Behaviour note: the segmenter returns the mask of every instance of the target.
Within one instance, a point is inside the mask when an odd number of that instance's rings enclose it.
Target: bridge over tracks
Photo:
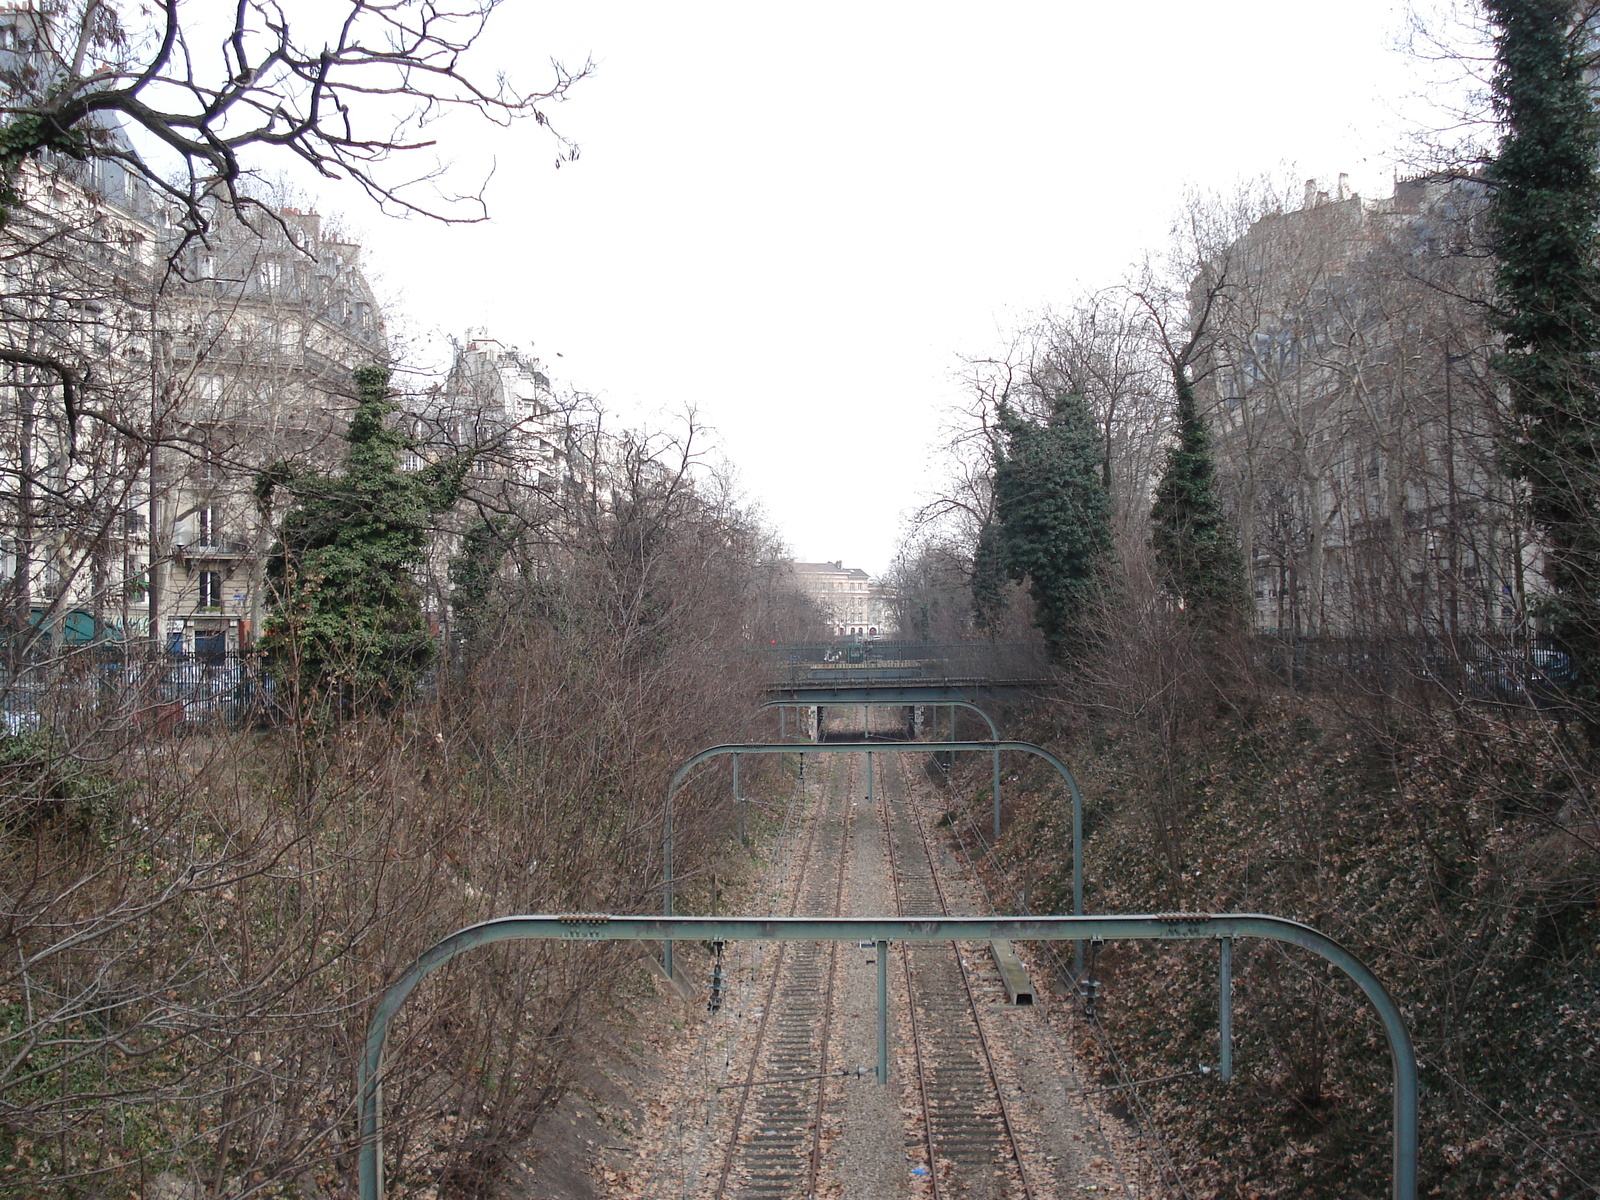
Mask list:
[[[769,648],[772,670],[767,691],[770,700],[787,704],[844,705],[861,703],[927,705],[987,696],[997,698],[1038,693],[1052,685],[1042,652],[1030,646],[1006,643],[974,642],[940,644],[872,641],[816,643]]]

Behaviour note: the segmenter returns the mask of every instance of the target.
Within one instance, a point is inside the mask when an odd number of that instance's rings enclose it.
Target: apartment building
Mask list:
[[[156,536],[148,617],[169,650],[204,653],[246,649],[259,633],[266,606],[265,565],[279,513],[263,512],[254,494],[260,472],[277,464],[296,470],[336,470],[344,457],[342,434],[354,404],[351,374],[360,365],[387,360],[387,349],[379,307],[362,270],[361,248],[327,227],[318,214],[291,207],[266,208],[247,223],[228,208],[218,207],[209,237],[187,248],[178,261],[183,277],[163,290],[157,304],[162,353],[157,427],[163,436],[151,468],[150,522]]]
[[[1425,177],[1399,182],[1390,197],[1371,201],[1351,193],[1342,178],[1331,192],[1308,180],[1301,207],[1265,216],[1207,266],[1191,293],[1195,311],[1211,297],[1202,353],[1195,367],[1197,393],[1215,434],[1220,478],[1235,513],[1251,574],[1257,629],[1293,635],[1400,634],[1453,637],[1512,630],[1525,620],[1527,591],[1536,584],[1532,543],[1519,518],[1516,488],[1498,472],[1495,435],[1501,405],[1487,366],[1493,342],[1473,297],[1488,294],[1487,262],[1481,251],[1482,186],[1472,179]]]
[[[894,632],[894,592],[886,586],[873,580],[863,569],[843,567],[842,561],[817,563],[797,562],[792,564],[794,582],[801,592],[815,601],[822,610],[834,636],[873,639],[892,636]]]

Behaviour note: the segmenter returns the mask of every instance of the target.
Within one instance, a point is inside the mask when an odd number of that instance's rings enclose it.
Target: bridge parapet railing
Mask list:
[[[1048,676],[1048,667],[1040,651],[1032,645],[988,642],[936,643],[876,641],[840,641],[767,647],[766,655],[776,678],[788,683],[821,682],[858,678],[881,679],[938,678],[945,679],[1036,679]]]

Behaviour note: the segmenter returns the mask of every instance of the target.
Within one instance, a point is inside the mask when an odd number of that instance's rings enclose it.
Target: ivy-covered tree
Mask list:
[[[450,598],[458,643],[470,654],[477,649],[492,590],[503,560],[513,544],[509,519],[501,515],[477,522],[463,535],[460,550],[449,563]]]
[[[1497,303],[1492,314],[1505,342],[1496,367],[1507,382],[1516,423],[1506,456],[1508,469],[1528,484],[1530,513],[1546,544],[1546,578],[1553,591],[1542,614],[1550,631],[1572,655],[1582,677],[1581,694],[1592,705],[1600,695],[1600,372],[1600,238],[1600,183],[1595,168],[1600,125],[1585,68],[1593,60],[1588,28],[1570,0],[1486,0],[1486,11],[1497,28],[1494,97],[1503,135],[1498,153],[1485,172],[1492,189],[1488,220],[1496,262]]]
[[[992,636],[999,624],[1005,601],[1004,587],[1007,571],[1000,531],[995,520],[986,520],[981,528],[974,554],[970,587],[975,625]]]
[[[1071,663],[1080,656],[1087,642],[1086,621],[1101,567],[1112,551],[1109,499],[1102,481],[1101,442],[1087,405],[1081,395],[1064,391],[1054,398],[1048,419],[1043,424],[1018,415],[1003,400],[998,407],[999,436],[994,447],[995,547],[1011,579],[1027,583],[1034,606],[1034,622],[1042,630],[1052,662]]]
[[[293,498],[267,569],[276,600],[261,645],[276,680],[296,690],[302,705],[346,715],[387,710],[404,698],[420,673],[434,660],[437,649],[423,610],[415,571],[421,565],[433,519],[457,501],[471,457],[460,457],[407,472],[401,469],[401,455],[414,449],[414,442],[389,419],[397,409],[388,392],[389,371],[370,365],[354,372],[359,403],[345,436],[349,448],[343,474],[331,476],[276,467],[257,478],[257,499],[266,510],[280,488]]]
[[[1176,442],[1170,447],[1151,513],[1153,545],[1163,585],[1198,625],[1214,632],[1236,627],[1244,620],[1248,599],[1243,559],[1218,495],[1211,433],[1199,413],[1186,366],[1180,360],[1173,368],[1176,396]]]

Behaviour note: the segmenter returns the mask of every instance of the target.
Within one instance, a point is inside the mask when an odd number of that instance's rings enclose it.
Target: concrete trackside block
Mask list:
[[[1034,1002],[1034,991],[1027,973],[1016,953],[1011,942],[1007,940],[992,940],[990,946],[1010,1003],[1016,1006],[1031,1006]]]
[[[651,973],[668,984],[686,1002],[693,1002],[698,997],[698,989],[693,982],[684,972],[675,954],[672,975],[668,975],[660,957],[659,943],[647,943],[654,951],[646,955],[643,961]]]

